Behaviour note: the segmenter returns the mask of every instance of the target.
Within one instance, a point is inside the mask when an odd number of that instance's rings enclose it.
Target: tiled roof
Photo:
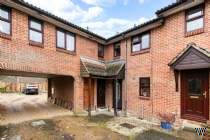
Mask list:
[[[124,35],[128,33],[139,29],[150,24],[154,23],[158,21],[162,21],[160,20],[164,21],[162,17],[158,17],[156,18],[151,20],[144,23],[131,28],[125,31],[118,34],[107,39],[109,41],[117,37]]]
[[[121,59],[117,60],[109,61],[105,62],[105,61],[98,60],[87,57],[81,57],[82,68],[80,69],[84,69],[81,72],[81,76],[86,75],[88,74],[92,76],[107,77],[111,77],[116,76],[120,74],[121,70],[123,70],[125,63],[125,61]]]
[[[184,49],[173,59],[172,60],[169,64],[169,66],[173,65],[181,56],[191,48],[193,48],[197,50],[208,57],[209,57],[210,60],[210,50],[202,48],[198,46],[194,43],[190,43],[190,45],[189,43],[185,49]]]
[[[93,35],[93,36],[101,39],[108,42],[110,40],[116,37],[122,36],[122,34],[125,34],[139,29],[143,27],[153,23],[162,19],[163,18],[156,18],[144,23],[129,29],[121,33],[111,37],[107,39],[90,31],[76,25],[70,22],[55,15],[53,15],[53,14],[42,9],[27,2],[23,0],[12,0],[15,2],[22,5],[39,12],[54,19],[59,21],[70,26],[79,30],[88,34]]]
[[[59,17],[54,15],[53,14],[46,11],[40,8],[28,3],[23,0],[11,0],[16,3],[17,3],[34,10],[42,14],[50,17],[65,24],[81,31],[88,34],[100,39],[106,42],[108,42],[113,39],[124,35],[134,31],[142,28],[158,21],[163,21],[164,23],[164,18],[160,17],[158,17],[149,21],[134,27],[122,32],[107,39],[90,31],[78,26]],[[177,0],[177,2],[171,4],[161,9],[156,12],[157,15],[163,12],[180,5],[188,1],[193,1],[191,0]]]
[[[157,11],[156,12],[157,16],[158,15],[161,13],[173,8],[178,6],[186,2],[188,0],[177,0],[177,1],[161,9]]]
[[[23,0],[13,0],[14,2],[20,4],[36,11],[40,12],[42,14],[52,18],[65,24],[81,31],[93,36],[101,39],[105,41],[106,41],[106,39],[90,31],[76,25],[70,22],[55,15],[42,9],[27,2]]]

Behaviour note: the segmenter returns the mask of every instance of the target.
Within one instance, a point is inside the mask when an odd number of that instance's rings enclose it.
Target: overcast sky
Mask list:
[[[140,24],[155,17],[155,11],[177,0],[24,0],[32,4],[50,12],[84,28],[87,28],[91,31],[107,38],[111,36],[116,34],[117,32],[121,32],[136,25]]]

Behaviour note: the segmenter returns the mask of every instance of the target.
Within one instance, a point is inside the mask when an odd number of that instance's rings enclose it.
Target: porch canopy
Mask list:
[[[186,48],[175,57],[169,64],[169,66],[173,68],[175,70],[184,70],[197,69],[201,69],[210,68],[210,51],[207,49],[202,48],[198,46],[194,43],[189,43],[191,44],[188,44],[187,48]]]
[[[82,56],[80,59],[81,61],[81,76],[84,77],[98,78],[109,79],[124,79],[125,71],[125,60],[121,59],[116,60],[108,61],[97,60],[92,58]]]

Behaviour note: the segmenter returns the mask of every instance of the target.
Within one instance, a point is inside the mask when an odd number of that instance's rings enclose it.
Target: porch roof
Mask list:
[[[91,58],[82,56],[80,60],[81,60],[81,76],[84,77],[95,77],[108,78],[115,79],[113,78],[122,79],[124,78],[124,73],[125,69],[124,68],[125,64],[125,60],[122,59],[110,61],[106,61],[98,60]]]
[[[181,51],[169,64],[169,66],[170,66],[174,69],[180,70],[193,69],[210,68],[210,50],[203,48],[202,48],[198,46],[194,43],[189,43],[186,48]]]

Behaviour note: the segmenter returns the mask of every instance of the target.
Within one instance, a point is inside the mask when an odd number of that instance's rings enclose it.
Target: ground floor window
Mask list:
[[[150,78],[148,77],[143,77],[145,78],[140,78],[139,81],[139,85],[140,83],[139,87],[140,85],[139,94],[142,98],[143,97],[150,97]]]

